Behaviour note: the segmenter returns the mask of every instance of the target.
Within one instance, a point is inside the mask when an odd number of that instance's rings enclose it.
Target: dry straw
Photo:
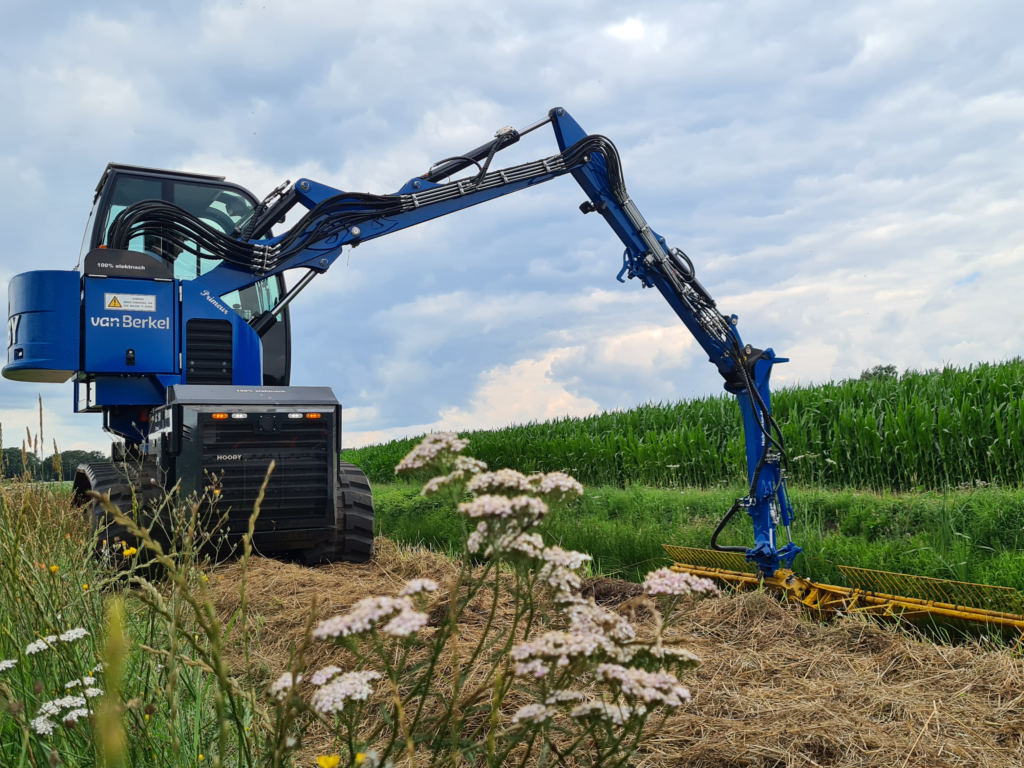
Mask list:
[[[634,759],[637,765],[734,766],[1018,766],[1024,763],[1024,664],[1008,650],[969,646],[949,647],[918,640],[904,632],[849,618],[824,627],[764,595],[751,594],[697,602],[685,608],[677,633],[705,662],[685,680],[695,695],[692,703],[680,709]],[[458,570],[455,563],[433,552],[399,546],[378,538],[375,560],[365,565],[337,564],[315,569],[259,558],[251,560],[247,589],[249,620],[255,632],[249,660],[267,676],[287,667],[291,646],[301,641],[311,602],[317,600],[321,616],[341,612],[363,597],[397,592],[410,578],[429,577],[445,584]],[[212,596],[224,617],[238,609],[239,563],[217,568]],[[636,594],[636,585],[604,579],[591,581],[584,589],[607,606],[621,606]],[[328,643],[313,643],[307,654],[308,669],[349,662],[344,651]],[[470,645],[483,629],[488,607],[466,612],[458,641]],[[308,732],[299,764],[332,745],[333,736],[315,725]],[[244,664],[240,646],[227,660],[237,674]],[[445,664],[460,663],[454,646],[441,657]],[[509,717],[522,702],[510,697],[502,716]],[[638,623],[650,632],[652,620],[641,608]],[[506,619],[510,604],[499,606],[499,620]]]

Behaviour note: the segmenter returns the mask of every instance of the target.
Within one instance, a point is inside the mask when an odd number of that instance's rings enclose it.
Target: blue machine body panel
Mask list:
[[[178,356],[177,323],[177,305],[174,282],[117,278],[85,277],[84,285],[84,371],[90,373],[139,375],[176,372]]]
[[[7,364],[3,369],[3,376],[15,380],[58,383],[66,381],[79,369],[80,359],[79,341],[81,332],[80,293],[80,274],[76,271],[32,271],[15,276],[9,283],[9,299]]]
[[[231,384],[261,386],[263,382],[262,375],[262,348],[259,336],[245,320],[222,301],[219,296],[198,280],[180,281],[182,301],[182,333],[184,371],[188,371],[188,340],[187,325],[189,320],[200,319],[229,321],[232,325],[233,370]],[[183,383],[188,383],[186,372]]]

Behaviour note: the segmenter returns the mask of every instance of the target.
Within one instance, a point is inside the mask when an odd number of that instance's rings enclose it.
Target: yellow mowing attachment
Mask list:
[[[1024,600],[1015,589],[843,566],[838,566],[851,586],[847,587],[823,584],[804,579],[787,570],[780,570],[770,577],[759,579],[753,566],[746,562],[742,554],[668,545],[663,546],[675,562],[673,570],[724,582],[738,589],[760,587],[787,595],[788,599],[801,603],[808,611],[820,618],[852,613],[898,620],[917,620],[930,617],[972,624],[987,624],[1024,632]]]

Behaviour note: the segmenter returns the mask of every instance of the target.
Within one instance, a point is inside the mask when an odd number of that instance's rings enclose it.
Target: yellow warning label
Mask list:
[[[111,298],[111,299],[107,306],[109,308],[122,308],[121,304],[118,300],[116,295]]]

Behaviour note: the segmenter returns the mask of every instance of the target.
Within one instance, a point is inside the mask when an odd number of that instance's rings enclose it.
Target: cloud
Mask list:
[[[621,150],[629,192],[655,231],[687,252],[722,310],[738,314],[745,341],[793,359],[774,374],[778,384],[843,378],[877,363],[922,367],[1000,359],[1021,353],[1024,334],[1013,321],[1023,284],[1024,63],[1017,34],[1024,10],[1010,1],[908,3],[639,2],[624,12],[621,3],[524,0],[513,5],[461,0],[375,4],[316,0],[133,4],[119,1],[92,5],[10,6],[0,27],[0,103],[9,119],[0,123],[0,224],[5,234],[0,281],[26,269],[69,269],[75,264],[96,181],[108,160],[221,173],[263,195],[286,178],[310,177],[345,190],[390,193],[437,161],[484,143],[503,125],[524,126],[554,106],[565,106],[587,130],[610,136]],[[615,283],[623,247],[599,217],[578,214],[584,192],[566,178],[359,246],[311,284],[293,306],[293,384],[330,384],[346,406],[346,424],[365,436],[412,433],[443,423],[543,418],[550,408],[606,408],[721,391],[721,379],[657,293]],[[29,426],[36,393],[42,388],[60,441],[105,444],[96,417],[70,414],[70,388],[2,382],[3,426]],[[499,166],[550,155],[555,143],[546,127],[531,134],[495,160]]]
[[[513,424],[592,414],[601,407],[596,401],[580,396],[552,378],[552,369],[558,362],[579,352],[571,347],[550,351],[540,358],[520,360],[508,366],[498,366],[484,373],[481,384],[471,396],[466,406],[452,406],[441,411],[434,422],[385,430],[358,430],[358,425],[372,419],[376,414],[354,414],[346,411],[346,420],[356,422],[357,431],[345,433],[345,446],[350,447],[433,431],[487,429],[498,428]]]

